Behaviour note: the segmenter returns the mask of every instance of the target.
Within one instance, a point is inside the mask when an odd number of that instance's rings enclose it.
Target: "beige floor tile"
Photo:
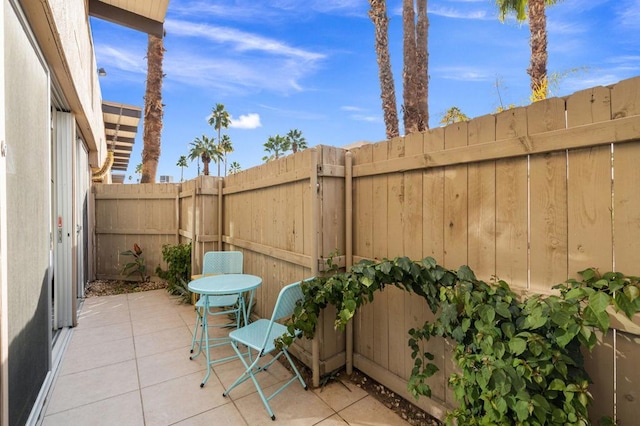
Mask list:
[[[221,425],[240,426],[248,424],[244,420],[234,404],[230,403],[226,404],[180,422],[179,422],[174,425],[185,426],[200,426]]]
[[[334,415],[336,413],[311,391],[303,391],[299,384],[294,383],[270,400],[270,405],[276,417],[277,425],[314,425]],[[253,393],[234,401],[248,425],[253,426],[274,424],[267,412],[258,393]],[[278,387],[277,385],[264,389],[266,396],[271,395]]]
[[[157,384],[162,382],[198,372],[204,377],[206,369],[204,357],[193,361],[189,360],[189,352],[188,347],[181,348],[152,355],[146,357],[138,358],[138,370],[140,385],[142,388]]]
[[[146,426],[160,425],[165,426],[201,414],[212,409],[228,403],[229,401],[222,397],[223,389],[214,374],[204,388],[199,387],[201,376],[199,372],[141,389]]]
[[[122,305],[128,306],[128,296],[125,294],[119,294],[121,295],[116,295],[96,297],[88,298],[83,301],[83,309],[87,308],[108,307],[116,307]]]
[[[347,378],[343,381],[332,381],[324,386],[317,389],[313,389],[313,392],[333,409],[338,412],[360,400],[368,395],[368,393],[351,382]]]
[[[410,424],[405,421],[394,412],[390,410],[372,396],[366,396],[366,397],[340,411],[338,414],[351,425],[376,425],[399,426],[406,426]]]
[[[144,426],[142,406],[139,392],[134,391],[72,409],[46,416],[43,421],[42,426],[84,426],[88,425],[97,426]]]
[[[133,342],[133,338],[125,338],[125,339],[106,341],[105,342],[86,346],[70,347],[65,355],[60,372],[61,376],[88,370],[135,359]]]
[[[161,317],[168,314],[176,314],[181,310],[171,302],[165,301],[155,304],[145,304],[139,305],[130,303],[129,307],[132,321],[142,320],[144,319],[156,317]]]
[[[53,393],[46,414],[53,414],[99,401],[115,396],[134,391],[138,389],[138,380],[135,362],[134,360],[124,362],[90,370],[58,377],[54,385]]]
[[[135,349],[137,357],[143,357],[184,347],[190,347],[192,339],[190,331],[185,327],[179,327],[146,334],[138,336],[134,336]]]
[[[131,324],[127,322],[120,323],[102,326],[98,326],[89,328],[79,326],[74,329],[71,341],[68,350],[73,350],[78,347],[91,345],[133,337]]]
[[[101,327],[114,324],[126,323],[130,323],[130,317],[128,308],[119,307],[117,308],[102,310],[86,310],[83,308],[83,315],[79,317],[78,321],[79,323],[78,327],[81,329]]]
[[[142,335],[173,328],[184,328],[185,324],[183,320],[177,312],[172,311],[170,312],[164,312],[157,315],[154,314],[140,319],[136,319],[132,317],[132,322],[133,334],[136,336]]]

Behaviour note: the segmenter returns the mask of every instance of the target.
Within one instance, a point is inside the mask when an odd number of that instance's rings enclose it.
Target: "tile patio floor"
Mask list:
[[[350,392],[341,383],[331,383],[321,389],[310,389],[306,392],[295,382],[270,402],[277,421],[271,421],[251,381],[244,382],[225,399],[222,391],[243,371],[239,359],[216,365],[204,389],[199,386],[206,371],[204,355],[189,361],[189,351],[195,314],[192,306],[180,304],[163,289],[139,293],[89,298],[84,301],[79,316],[79,324],[73,331],[59,370],[45,404],[41,424],[45,426],[102,425],[130,426],[185,425],[409,425],[405,421],[363,390],[347,382]],[[275,363],[267,372],[257,376],[266,392],[291,375],[280,363]],[[226,346],[212,350],[227,353],[233,350]]]

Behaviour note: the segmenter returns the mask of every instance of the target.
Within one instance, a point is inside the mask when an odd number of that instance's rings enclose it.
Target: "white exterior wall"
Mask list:
[[[23,7],[41,44],[45,56],[77,120],[82,137],[89,148],[89,159],[91,167],[100,167],[107,156],[107,147],[104,132],[104,124],[102,112],[102,98],[98,80],[97,67],[88,19],[88,13],[85,0],[51,0],[35,1],[23,0]],[[51,40],[56,38],[58,42],[54,43]],[[55,28],[55,34],[51,33]]]

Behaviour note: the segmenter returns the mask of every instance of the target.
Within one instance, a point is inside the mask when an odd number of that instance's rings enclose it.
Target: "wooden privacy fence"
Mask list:
[[[148,272],[153,275],[157,265],[166,269],[161,252],[163,244],[192,243],[192,272],[201,272],[203,253],[212,250],[241,250],[244,254],[244,272],[263,277],[263,283],[256,292],[255,314],[262,317],[270,316],[280,289],[289,283],[316,275],[323,270],[329,255],[337,249],[343,255],[333,260],[344,265],[345,240],[344,149],[319,146],[225,178],[204,176],[179,184],[108,185],[96,184],[93,191],[96,215],[95,246],[97,278],[111,279],[120,278],[119,269],[129,260],[118,254],[137,243],[143,250]],[[320,375],[345,365],[345,337],[333,328],[334,309],[329,308],[320,325],[320,331],[314,342],[304,341],[292,349],[295,354],[314,369],[316,384]]]
[[[118,264],[117,253],[137,242],[145,251],[148,265],[161,264],[161,244],[194,241],[193,271],[199,272],[203,252],[215,249],[242,250],[245,257],[245,271],[263,277],[263,284],[258,291],[255,315],[269,316],[280,288],[288,283],[321,273],[327,257],[337,248],[342,255],[335,259],[344,267],[363,259],[432,256],[448,269],[467,264],[485,282],[496,276],[524,295],[551,292],[551,287],[591,266],[640,276],[640,77],[608,87],[600,87],[425,132],[356,148],[349,152],[322,145],[225,178],[202,177],[180,184],[95,186],[97,275],[114,276]],[[319,376],[343,365],[354,366],[407,399],[413,400],[406,389],[412,366],[407,331],[432,317],[423,299],[389,287],[359,312],[345,334],[333,331],[334,309],[324,313],[315,341],[296,345],[295,354],[313,369],[316,386]],[[633,365],[640,349],[640,319],[632,322],[613,315],[614,330],[592,354],[586,354],[588,370],[595,382],[590,391],[596,396],[591,412],[593,421],[604,415],[615,416],[621,424],[633,424],[640,413],[640,371]],[[430,381],[434,397],[417,400],[416,404],[437,417],[456,405],[446,379],[455,368],[450,344],[443,340],[431,340],[428,350],[436,355],[441,370]]]
[[[523,294],[552,292],[551,287],[589,267],[640,276],[640,79],[635,78],[609,88],[601,87],[583,91],[563,99],[556,98],[426,132],[354,149],[352,155],[353,193],[353,260],[392,258],[403,254],[417,260],[430,255],[452,270],[467,263],[485,282],[495,275]],[[360,311],[354,325],[355,348],[354,366],[408,398],[406,385],[412,366],[407,330],[423,324],[431,316],[423,299],[391,287]],[[622,424],[635,424],[640,412],[640,371],[635,364],[640,350],[639,326],[620,326],[588,358],[588,369],[595,382],[591,392],[596,396],[591,418],[616,414]],[[436,354],[441,370],[430,382],[434,398],[418,402],[436,416],[456,404],[446,382],[454,368],[450,344],[442,340],[429,342],[429,351]]]

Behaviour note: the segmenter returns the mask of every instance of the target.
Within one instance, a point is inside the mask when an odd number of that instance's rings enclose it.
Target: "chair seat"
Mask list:
[[[200,308],[204,308],[205,304],[205,297],[209,298],[208,299],[209,305],[210,308],[217,307],[221,307],[234,306],[238,302],[239,296],[238,294],[231,294],[233,295],[210,296],[203,296],[196,302],[195,307],[199,309]]]
[[[274,323],[264,346],[263,345],[267,331],[270,325],[270,320],[266,319],[260,319],[244,327],[234,330],[229,333],[229,337],[235,341],[258,351],[262,350],[264,354],[272,352],[275,348],[274,340],[287,332],[287,327],[278,323]]]

